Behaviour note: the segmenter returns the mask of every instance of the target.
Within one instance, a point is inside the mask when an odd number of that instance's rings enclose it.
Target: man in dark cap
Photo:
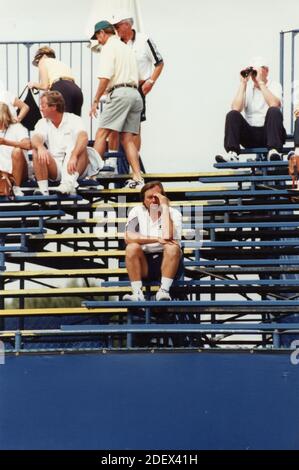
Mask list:
[[[108,91],[107,96],[106,104],[100,117],[99,128],[97,132],[94,147],[103,158],[106,147],[106,141],[112,131],[116,131],[120,133],[121,142],[124,148],[129,163],[132,169],[132,178],[127,183],[126,187],[134,189],[143,187],[144,182],[140,170],[139,157],[137,149],[132,136],[139,134],[140,115],[143,107],[141,97],[138,91],[138,70],[135,56],[133,51],[116,36],[114,26],[104,19],[95,25],[95,32],[91,39],[97,39],[102,46],[100,60],[99,85],[94,98],[90,114],[96,117],[100,98]]]

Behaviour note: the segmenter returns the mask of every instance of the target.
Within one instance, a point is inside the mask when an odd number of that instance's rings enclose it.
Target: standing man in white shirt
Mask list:
[[[267,159],[272,161],[281,159],[281,151],[286,138],[286,132],[283,125],[283,117],[280,109],[282,96],[282,87],[279,83],[268,80],[269,68],[267,61],[261,57],[256,57],[249,63],[252,64],[240,72],[240,86],[232,104],[232,109],[226,116],[224,145],[227,155],[216,155],[216,162],[238,161],[238,155],[240,151],[240,143],[244,148],[264,147],[268,147],[268,152]],[[244,110],[244,116],[241,114]]]
[[[140,116],[142,109],[142,100],[138,90],[138,70],[135,56],[132,50],[117,37],[113,25],[104,19],[95,25],[95,32],[91,39],[97,39],[102,46],[100,57],[99,85],[93,101],[93,105],[90,114],[96,117],[100,98],[108,91],[106,104],[100,116],[99,128],[97,132],[94,147],[102,158],[106,149],[106,141],[112,131],[116,131],[120,133],[120,138],[133,173],[132,178],[127,182],[126,187],[131,188],[141,188],[144,183],[141,173],[138,151],[134,142],[133,136],[139,133]]]
[[[31,139],[33,150],[33,166],[38,185],[38,193],[44,195],[49,195],[48,180],[60,182],[59,186],[52,189],[64,194],[76,194],[77,181],[79,177],[90,176],[97,173],[103,167],[103,163],[100,157],[93,148],[87,148],[88,136],[82,118],[74,114],[64,112],[65,106],[64,98],[59,91],[48,91],[41,96],[40,105],[40,109],[44,117],[38,122],[32,135]]]
[[[134,50],[138,66],[139,80],[139,90],[143,100],[143,109],[141,115],[141,122],[146,121],[146,95],[151,92],[163,69],[164,65],[163,57],[158,50],[154,41],[146,34],[141,32],[137,32],[133,27],[133,19],[128,11],[121,11],[113,17],[113,23],[121,40]],[[140,151],[141,143],[141,132],[134,138],[138,151]]]
[[[171,300],[169,292],[173,282],[178,273],[182,254],[180,245],[182,226],[182,217],[179,211],[170,207],[170,201],[165,195],[164,189],[162,185],[158,180],[145,184],[140,193],[142,204],[135,207],[130,211],[126,227],[125,240],[127,245],[126,250],[126,266],[131,284],[133,293],[125,295],[123,300],[138,301],[144,300],[144,296],[142,290],[142,280],[153,281],[161,280],[161,286],[156,295],[157,301],[166,300]]]

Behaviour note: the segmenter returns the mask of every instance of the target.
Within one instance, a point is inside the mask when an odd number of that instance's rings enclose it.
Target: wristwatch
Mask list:
[[[148,81],[146,82],[148,82],[152,85],[156,82],[152,79],[150,78],[146,80]]]

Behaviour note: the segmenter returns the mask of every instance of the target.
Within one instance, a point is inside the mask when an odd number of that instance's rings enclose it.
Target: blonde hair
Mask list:
[[[14,123],[14,121],[8,106],[6,103],[2,102],[0,102],[0,123],[3,123],[5,129],[8,129],[10,125]]]

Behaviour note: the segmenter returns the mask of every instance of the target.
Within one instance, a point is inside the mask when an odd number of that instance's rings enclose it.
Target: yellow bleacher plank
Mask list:
[[[77,258],[83,257],[88,258],[100,257],[98,258],[105,257],[120,257],[125,255],[125,250],[99,250],[95,251],[63,252],[45,252],[25,253],[25,257],[29,256],[28,257],[28,261],[31,258],[74,258],[79,257]],[[195,250],[195,248],[186,248],[184,251],[185,254],[192,254]]]
[[[101,275],[106,274],[111,274],[111,276],[116,276],[127,272],[125,268],[110,269],[108,268],[103,268],[99,269],[76,269],[62,270],[58,269],[33,271],[9,271],[1,273],[0,274],[1,277],[10,278],[25,278],[54,277],[58,275],[61,277],[69,277],[80,276],[84,277],[89,276],[89,277]]]
[[[0,317],[7,316],[26,316],[49,315],[67,315],[88,314],[92,313],[93,314],[106,314],[127,313],[127,308],[111,309],[107,308],[107,309],[103,308],[99,309],[92,309],[92,311],[88,309],[83,307],[77,308],[68,308],[36,309],[12,309],[0,310]],[[2,336],[3,332],[0,332],[0,336]]]
[[[141,203],[131,202],[120,203],[114,202],[97,202],[92,205],[92,208],[98,209],[113,208],[129,208],[134,207],[138,205],[141,205]],[[170,204],[172,207],[176,207],[180,206],[185,207],[195,207],[212,205],[210,201],[202,200],[203,201],[186,200],[184,201],[171,201]],[[99,219],[99,224],[101,220],[102,219]],[[224,199],[222,198],[224,197],[220,198],[218,199]]]
[[[19,296],[47,296],[56,297],[71,294],[85,295],[89,294],[98,295],[116,295],[131,292],[130,286],[125,286],[121,287],[79,287],[57,288],[26,289],[0,290],[0,296],[4,297]],[[150,289],[154,290],[153,291],[157,290],[157,286]]]
[[[167,183],[163,185],[166,193],[170,194],[175,193],[195,192],[211,190],[212,188],[207,189],[208,185],[206,183],[203,187],[199,181],[198,186],[194,187],[187,187],[189,186],[181,187],[167,187]],[[134,190],[127,188],[115,188],[111,189],[102,189],[101,194],[107,195],[123,193],[127,194],[138,193],[140,192],[140,189],[134,189]],[[238,176],[238,172],[232,171],[227,171],[220,176]],[[219,176],[218,172],[212,172],[208,173],[202,174],[202,176],[210,177]],[[227,189],[227,187],[213,186],[213,189],[216,191]],[[248,176],[252,175],[248,172]]]

